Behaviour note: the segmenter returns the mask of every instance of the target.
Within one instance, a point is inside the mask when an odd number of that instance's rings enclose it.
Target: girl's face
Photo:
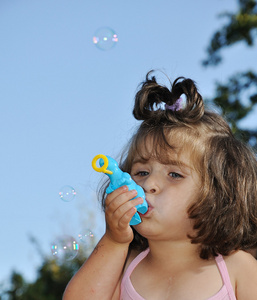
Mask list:
[[[132,165],[131,174],[136,183],[140,185],[144,189],[146,196],[146,200],[149,206],[148,212],[144,215],[140,215],[142,219],[142,223],[134,227],[140,234],[148,239],[171,240],[175,240],[188,239],[186,234],[192,234],[193,221],[188,218],[187,210],[197,197],[200,186],[200,179],[196,172],[193,168],[189,158],[189,154],[182,152],[179,156],[175,153],[171,153],[168,163],[164,164],[153,158],[146,161],[141,159],[139,156],[135,158]]]

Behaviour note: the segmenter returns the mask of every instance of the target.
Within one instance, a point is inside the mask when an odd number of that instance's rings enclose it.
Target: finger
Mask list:
[[[111,202],[109,198],[108,200],[105,207],[105,211],[111,210],[109,211],[114,211],[125,203],[132,199],[137,195],[137,191],[135,190],[129,190],[131,191],[127,191],[120,194],[114,198],[112,196],[112,200]]]
[[[127,211],[122,217],[123,218],[120,218],[119,222],[119,226],[120,228],[124,228],[128,226],[132,218],[137,211],[136,207],[133,207]]]
[[[128,191],[128,187],[126,186],[127,185],[120,187],[112,192],[113,193],[108,194],[105,200],[105,206],[108,206],[110,202],[112,202],[115,198],[124,193]]]
[[[137,205],[142,203],[143,201],[143,199],[139,197],[139,198],[134,199],[126,202],[122,205],[117,208],[113,213],[108,216],[113,219],[113,221],[117,220],[118,224],[122,218],[123,220],[124,218],[124,223],[129,223],[130,220],[134,214],[137,210],[136,207]]]

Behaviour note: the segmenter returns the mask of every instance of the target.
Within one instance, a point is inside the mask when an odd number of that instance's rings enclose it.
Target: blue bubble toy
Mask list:
[[[105,173],[110,179],[110,183],[106,190],[107,195],[112,192],[116,189],[122,186],[127,185],[129,190],[137,190],[137,196],[132,199],[139,197],[143,198],[144,202],[136,206],[138,212],[134,214],[130,222],[130,225],[136,225],[142,222],[140,217],[138,213],[145,214],[148,209],[148,205],[145,199],[145,194],[141,186],[137,185],[128,173],[122,171],[118,166],[117,161],[110,157],[106,155],[99,154],[94,157],[92,161],[92,166],[95,171]],[[97,166],[96,163],[99,160],[100,167]]]

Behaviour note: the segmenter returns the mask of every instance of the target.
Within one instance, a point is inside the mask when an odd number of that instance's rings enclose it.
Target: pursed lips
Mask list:
[[[154,208],[148,200],[146,198],[146,201],[148,205],[148,209],[146,213],[144,214],[142,214],[138,212],[140,216],[140,217],[144,217],[148,215]]]

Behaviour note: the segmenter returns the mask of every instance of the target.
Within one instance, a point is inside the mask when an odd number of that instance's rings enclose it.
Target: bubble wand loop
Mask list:
[[[114,172],[107,170],[108,164],[108,159],[105,155],[99,154],[100,155],[96,155],[93,159],[92,162],[92,166],[94,170],[98,172],[101,172],[112,175],[113,173]],[[97,167],[96,163],[98,159],[103,159],[104,164],[100,167]]]
[[[145,199],[145,194],[141,186],[137,185],[128,173],[124,172],[118,167],[118,163],[112,158],[103,154],[99,154],[94,157],[92,161],[92,166],[95,171],[105,173],[110,179],[110,183],[106,190],[107,195],[112,192],[116,189],[124,185],[127,185],[129,190],[133,190],[133,189],[137,190],[137,196],[132,199],[139,197],[143,198],[143,203],[136,206],[137,210],[142,214],[146,213],[148,209],[148,205]],[[130,222],[130,225],[136,225],[142,222],[137,211],[133,216]],[[100,167],[97,166],[96,163],[99,160]]]

